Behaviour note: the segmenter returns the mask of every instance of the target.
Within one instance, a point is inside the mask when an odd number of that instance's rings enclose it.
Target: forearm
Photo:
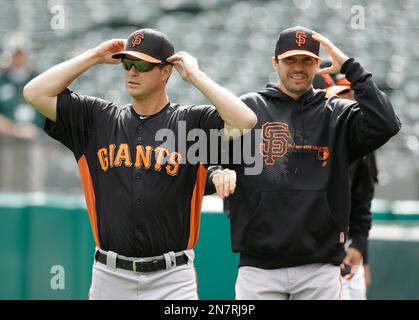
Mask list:
[[[390,138],[396,134],[400,130],[401,124],[395,113],[392,105],[387,95],[380,91],[372,79],[371,74],[364,69],[360,64],[353,59],[349,59],[343,66],[341,71],[348,78],[355,93],[355,99],[358,103],[361,112],[357,115],[357,119],[352,124],[352,128],[351,137],[353,150],[359,150],[372,151],[384,144]]]
[[[252,129],[256,124],[257,118],[253,111],[243,102],[236,96],[228,90],[219,85],[209,78],[206,74],[200,71],[191,76],[191,83],[203,94],[204,94],[215,107],[219,113],[225,124],[225,128],[229,130],[234,129],[244,130],[245,129]]]
[[[98,63],[98,58],[93,50],[89,50],[71,59],[59,64],[49,69],[32,80],[24,87],[24,94],[26,101],[32,105],[37,110],[55,122],[56,118],[56,100],[53,100],[77,78],[86,71]]]
[[[97,63],[98,60],[93,50],[88,50],[83,53],[67,61],[61,63],[49,69],[35,78],[27,85],[37,90],[39,95],[56,96],[62,92],[66,88],[77,78],[86,71]]]
[[[37,128],[34,124],[30,123],[16,123],[11,120],[0,113],[0,135],[3,134],[7,136],[19,139],[32,139],[36,137],[38,132]]]
[[[0,114],[0,133],[10,136],[13,136],[14,128],[14,123],[6,117]]]

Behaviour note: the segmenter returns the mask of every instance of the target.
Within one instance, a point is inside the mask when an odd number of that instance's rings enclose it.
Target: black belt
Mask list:
[[[127,270],[135,272],[151,272],[166,269],[166,259],[161,259],[144,262],[145,261],[133,261],[117,258],[116,261],[116,267],[118,268]],[[98,250],[95,255],[95,260],[100,262],[106,265],[107,258],[106,254],[102,253]],[[189,260],[185,253],[181,255],[176,257],[176,264],[177,266],[186,264]]]

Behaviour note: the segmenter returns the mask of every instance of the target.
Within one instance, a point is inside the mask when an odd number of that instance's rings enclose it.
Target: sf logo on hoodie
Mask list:
[[[261,144],[261,153],[262,153],[265,165],[274,165],[277,157],[282,157],[286,155],[288,151],[288,142],[291,137],[290,131],[288,127],[288,124],[279,122],[266,122],[262,127],[262,132],[263,144]]]

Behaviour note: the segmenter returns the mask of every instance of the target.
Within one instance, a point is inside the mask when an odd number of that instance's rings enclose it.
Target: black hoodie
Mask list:
[[[243,95],[242,100],[257,114],[258,122],[254,130],[248,134],[261,134],[263,139],[260,146],[252,145],[255,151],[263,154],[263,172],[259,175],[244,175],[244,164],[229,167],[237,171],[237,185],[235,193],[230,196],[230,207],[232,246],[234,252],[240,252],[240,266],[251,266],[269,269],[296,266],[311,263],[332,263],[339,266],[345,254],[343,243],[347,240],[350,204],[349,165],[355,160],[379,148],[400,130],[401,125],[387,96],[377,88],[370,73],[366,71],[352,58],[342,65],[342,72],[350,82],[355,93],[356,102],[333,97],[326,99],[324,91],[311,89],[297,100],[283,93],[278,87],[271,85],[260,91]]]

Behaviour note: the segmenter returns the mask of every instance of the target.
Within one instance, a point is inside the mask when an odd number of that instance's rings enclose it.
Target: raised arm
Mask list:
[[[349,81],[355,94],[355,99],[358,104],[357,108],[359,112],[353,112],[354,116],[350,122],[348,138],[351,160],[358,158],[371,152],[377,149],[385,143],[400,130],[401,124],[387,95],[378,89],[372,78],[371,73],[367,72],[361,65],[352,58],[349,58],[325,37],[316,33],[312,37],[320,42],[326,49],[332,58],[332,66],[321,70],[320,73],[343,73]]]
[[[120,51],[124,48],[125,40],[118,39],[114,39],[105,42],[100,45],[81,54],[69,60],[59,64],[49,69],[32,80],[25,86],[23,92],[25,100],[37,110],[52,121],[56,121],[56,110],[57,96],[63,91],[77,78],[86,71],[95,65],[104,63],[109,64],[118,64],[121,60],[111,59],[113,54]]]

